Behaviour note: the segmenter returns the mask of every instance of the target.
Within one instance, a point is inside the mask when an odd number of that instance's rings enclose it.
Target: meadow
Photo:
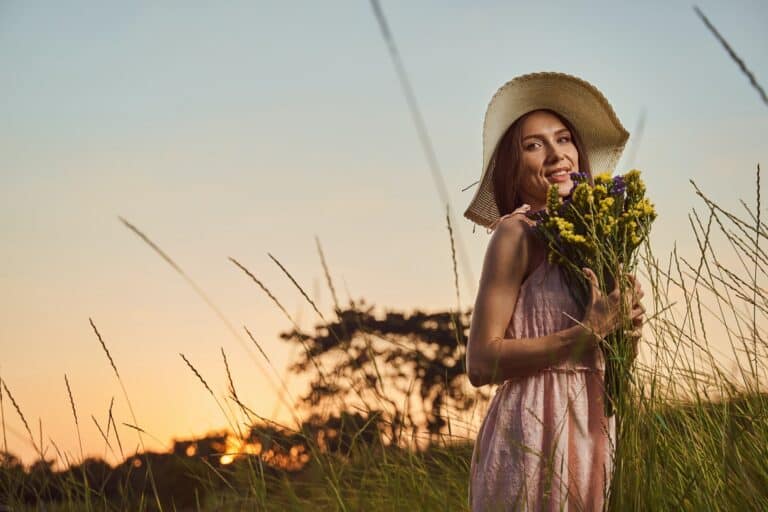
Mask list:
[[[79,434],[83,418],[69,392],[72,414],[81,454],[63,453],[53,441],[37,437],[12,392],[13,385],[0,380],[0,418],[4,446],[0,454],[0,511],[205,510],[323,511],[468,510],[467,493],[474,434],[494,389],[473,389],[457,366],[453,378],[464,387],[445,385],[442,412],[428,421],[411,416],[412,386],[386,389],[403,358],[421,359],[416,349],[395,339],[377,340],[400,348],[398,361],[390,361],[362,320],[368,313],[358,304],[336,308],[336,319],[326,320],[298,283],[285,271],[318,315],[320,337],[294,331],[292,335],[306,350],[297,367],[317,372],[319,385],[294,412],[295,425],[282,425],[260,416],[239,398],[222,350],[229,386],[226,397],[219,397],[190,361],[180,357],[221,409],[230,429],[176,442],[168,453],[146,451],[142,440],[152,436],[136,420],[122,377],[95,322],[90,322],[133,417],[115,419],[110,408],[105,428],[96,419],[107,450],[124,462],[113,467],[100,458],[85,458]],[[694,238],[699,253],[689,257],[673,251],[662,259],[647,241],[642,248],[639,270],[643,283],[649,283],[644,300],[648,313],[633,382],[618,415],[619,435],[609,507],[611,511],[642,510],[731,511],[768,510],[768,396],[766,392],[768,289],[764,288],[768,258],[764,245],[768,233],[761,219],[760,169],[757,165],[754,207],[742,201],[743,212],[727,211],[690,181],[703,206],[690,212],[688,236]],[[360,376],[352,363],[338,372],[325,372],[319,361],[322,351],[305,343],[326,340],[348,349],[357,339],[356,361],[374,371]],[[5,423],[10,414],[18,415],[39,455],[39,461],[25,467],[8,446]],[[443,341],[454,361],[461,361],[471,313],[458,306],[447,315],[451,336]],[[698,8],[693,8],[751,82],[766,105],[768,97],[741,60]],[[136,432],[140,447],[131,453],[118,434],[117,422]],[[458,274],[450,220],[448,228],[458,302]],[[250,279],[284,310],[258,278],[241,266]],[[126,222],[137,234],[172,265],[176,266],[155,244]],[[336,293],[321,251],[321,259],[332,295]],[[356,336],[341,335],[341,326],[347,326]],[[342,390],[356,400],[339,399]],[[53,470],[54,459],[67,469]],[[439,324],[447,316],[428,319]],[[317,398],[315,410],[305,408]]]
[[[344,410],[321,407],[291,427],[262,418],[240,401],[222,350],[229,386],[227,397],[219,398],[187,358],[182,357],[230,422],[230,431],[177,443],[169,454],[140,450],[126,454],[111,413],[103,434],[106,448],[122,455],[124,462],[116,468],[97,458],[84,459],[55,450],[68,469],[55,471],[42,453],[43,439],[37,439],[5,381],[2,386],[3,439],[7,414],[18,414],[42,456],[38,462],[26,468],[6,449],[0,461],[0,510],[403,510],[467,510],[467,486],[473,434],[492,393],[464,382],[471,407],[444,407],[443,427],[429,436],[396,400],[381,401],[387,394],[383,378],[347,382],[347,389],[359,399]],[[762,287],[768,255],[760,242],[768,233],[757,214],[761,209],[760,194],[753,208],[742,201],[743,213],[726,211],[691,182],[704,207],[690,213],[690,232],[700,251],[692,258],[673,252],[662,261],[646,241],[641,250],[640,274],[649,285],[644,302],[648,311],[641,351],[634,368],[635,380],[622,411],[609,510],[767,510],[768,502],[768,396],[765,392],[768,291]],[[462,355],[471,311],[451,317],[457,354]],[[96,325],[90,323],[120,386],[123,380]],[[324,375],[328,389],[339,390],[350,376],[340,372]],[[386,362],[378,351],[371,362],[381,375],[387,375]],[[319,353],[306,352],[306,365],[320,368]],[[140,437],[152,436],[133,421],[125,421]],[[339,318],[332,324],[326,319],[317,327],[338,332]],[[71,399],[72,419],[80,429],[76,403]],[[366,339],[366,330],[358,323],[357,337]],[[730,257],[713,247],[731,247]],[[757,167],[756,191],[760,190],[760,171]],[[329,286],[334,286],[322,258]],[[307,410],[296,408],[296,418]],[[125,401],[132,402],[123,386]],[[454,257],[454,280],[458,281]]]

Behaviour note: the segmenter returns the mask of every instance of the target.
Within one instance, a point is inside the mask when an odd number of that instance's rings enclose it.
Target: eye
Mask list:
[[[561,136],[558,140],[559,142],[563,142],[567,143],[571,142],[571,137],[568,135],[563,135],[565,136]]]
[[[537,142],[529,142],[523,146],[525,150],[530,151],[537,148],[536,147],[540,144]]]

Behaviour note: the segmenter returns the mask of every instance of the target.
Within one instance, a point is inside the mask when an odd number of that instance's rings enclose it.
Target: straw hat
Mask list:
[[[593,173],[612,172],[620,157],[629,135],[619,120],[610,104],[601,92],[591,84],[577,77],[558,72],[539,72],[516,77],[500,87],[490,101],[486,111],[483,129],[483,161],[480,182],[464,216],[478,224],[489,227],[499,218],[500,214],[494,198],[492,173],[489,168],[489,162],[500,140],[512,123],[523,115],[533,110],[548,109],[555,111],[570,121],[581,136]]]

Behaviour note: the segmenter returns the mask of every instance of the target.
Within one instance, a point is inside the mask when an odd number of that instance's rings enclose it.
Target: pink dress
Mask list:
[[[570,360],[534,373],[507,380],[498,387],[476,438],[471,463],[469,490],[469,506],[475,512],[526,510],[531,511],[601,511],[607,501],[607,489],[610,481],[615,443],[615,416],[605,417],[603,401],[603,376],[604,362],[600,349],[593,349],[576,360]],[[560,268],[545,259],[523,282],[505,337],[514,338],[543,336],[576,324],[564,312],[577,319],[583,318],[583,310],[570,296]]]

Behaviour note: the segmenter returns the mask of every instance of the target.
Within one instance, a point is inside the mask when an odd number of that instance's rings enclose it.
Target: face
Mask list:
[[[520,192],[523,203],[528,203],[534,209],[544,208],[549,187],[556,183],[562,198],[570,193],[573,183],[568,173],[579,171],[579,156],[570,131],[555,115],[545,111],[534,111],[525,118],[521,127],[522,150],[519,173]]]

